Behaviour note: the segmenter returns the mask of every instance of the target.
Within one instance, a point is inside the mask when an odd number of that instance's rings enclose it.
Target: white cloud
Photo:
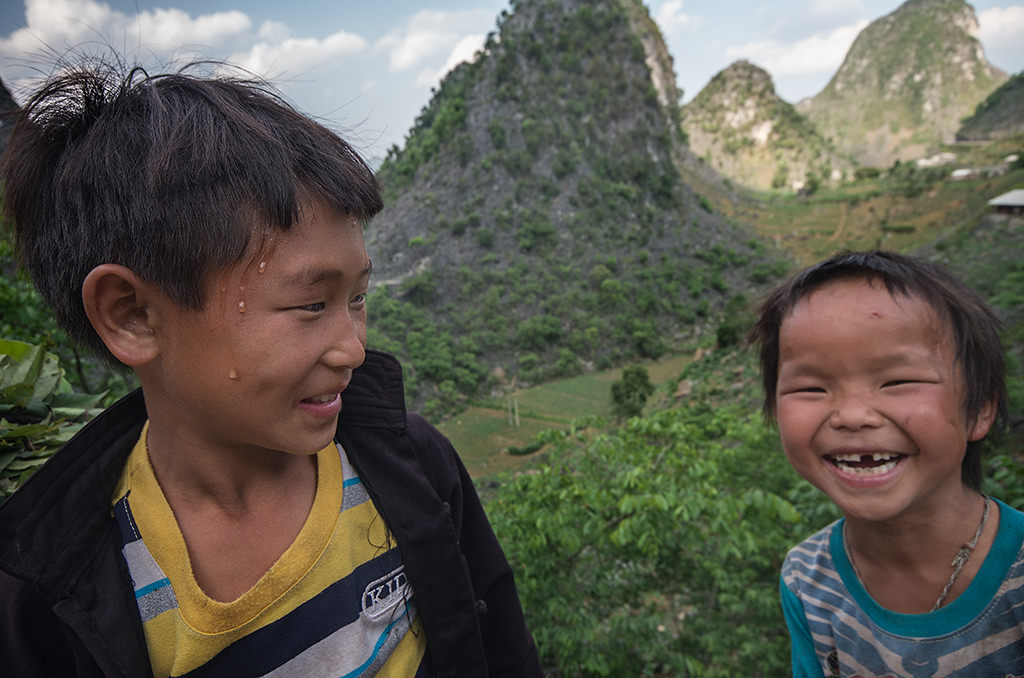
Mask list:
[[[280,39],[281,34],[278,27],[272,30],[277,41],[262,41],[253,45],[243,52],[232,54],[228,60],[260,76],[273,80],[294,78],[317,66],[334,63],[340,58],[350,57],[365,51],[369,44],[361,36],[343,31],[339,31],[323,39],[291,37]]]
[[[123,30],[127,34],[136,34],[144,44],[154,40],[173,49],[186,45],[215,46],[248,31],[251,27],[252,23],[248,16],[239,11],[220,12],[193,18],[184,11],[176,9],[157,9],[144,11],[132,18],[121,16],[125,19],[112,26],[115,36]]]
[[[416,85],[423,87],[430,87],[435,85],[450,71],[462,62],[472,61],[478,51],[482,49],[486,38],[485,34],[471,34],[463,37],[452,49],[445,64],[438,70],[423,70],[417,78]]]
[[[379,40],[375,46],[376,51],[388,52],[390,70],[396,72],[424,66],[425,62],[438,60],[446,53],[450,55],[461,42],[486,30],[493,24],[493,15],[487,10],[446,11],[422,10],[411,17],[402,25],[395,28]],[[484,42],[480,39],[478,46]]]
[[[71,59],[81,52],[111,57],[117,53],[128,62],[139,62],[150,68],[168,69],[195,59],[224,59],[257,75],[273,80],[294,80],[323,64],[334,64],[368,50],[370,44],[359,35],[340,31],[323,38],[297,37],[287,25],[278,21],[266,21],[255,31],[251,18],[239,11],[218,12],[193,16],[179,9],[152,9],[130,16],[96,0],[26,0],[26,27],[0,39],[0,57],[4,62],[9,86],[20,91],[51,69],[53,61],[71,49]]]
[[[1019,48],[1024,42],[1024,6],[1016,5],[1017,6],[991,8],[983,11],[978,15],[979,25],[979,38],[986,48],[998,49],[1003,48]]]
[[[699,25],[699,18],[686,14],[683,10],[683,0],[666,0],[657,8],[654,18],[660,29],[664,35],[672,34],[682,29]]]
[[[258,37],[267,42],[281,42],[291,37],[293,33],[289,26],[282,22],[270,20],[266,20],[261,25],[258,31]]]
[[[147,10],[131,16],[113,9],[107,4],[93,0],[26,0],[26,26],[0,39],[0,57],[7,61],[48,71],[43,65],[68,52],[116,52],[129,61],[139,60],[149,64],[168,65],[172,62],[193,59],[202,51],[207,56],[218,47],[240,40],[249,33],[252,23],[248,16],[238,11],[220,12],[193,17],[178,9]]]
[[[856,24],[837,28],[826,34],[815,35],[792,43],[787,43],[776,41],[761,41],[726,48],[726,56],[731,61],[746,59],[766,69],[773,77],[811,74],[818,73],[832,73],[838,68],[856,37],[869,24],[865,19]]]
[[[849,16],[854,15],[863,15],[866,11],[865,7],[862,0],[811,0],[810,5],[811,12],[815,14],[824,16],[837,15]]]

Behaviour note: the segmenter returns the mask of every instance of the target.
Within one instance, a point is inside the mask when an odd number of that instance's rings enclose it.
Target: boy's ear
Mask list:
[[[967,437],[968,441],[975,441],[980,440],[985,437],[996,419],[997,413],[996,399],[991,399],[984,404],[979,411],[973,423],[969,428],[967,432]]]
[[[111,353],[126,366],[135,367],[145,364],[155,358],[159,351],[152,325],[152,315],[151,304],[156,293],[154,288],[140,279],[132,270],[120,265],[107,263],[97,266],[85,277],[82,289],[83,304],[88,317],[95,330]]]

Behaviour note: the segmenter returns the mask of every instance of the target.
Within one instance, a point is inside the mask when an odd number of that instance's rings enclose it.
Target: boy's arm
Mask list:
[[[52,612],[51,606],[38,595],[31,584],[11,576],[4,572],[0,572],[0,658],[0,671],[5,675],[24,677],[63,675],[88,675],[78,671],[72,646],[75,639],[66,637],[63,625]]]
[[[797,597],[786,585],[780,577],[780,592],[781,602],[791,642],[791,654],[792,674],[794,678],[823,678],[823,672],[818,660],[811,635],[802,604]]]

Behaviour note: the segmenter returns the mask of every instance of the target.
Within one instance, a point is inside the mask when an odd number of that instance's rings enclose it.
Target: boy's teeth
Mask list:
[[[841,454],[831,455],[832,459],[838,462],[850,462],[848,463],[860,462],[865,457],[869,457],[876,462],[887,460],[896,459],[899,455],[887,453],[876,453],[869,454]]]
[[[880,475],[892,470],[899,462],[902,455],[885,453],[857,454],[841,454],[831,455],[830,460],[846,472],[861,475]]]
[[[316,403],[321,404],[327,403],[333,401],[337,394],[330,394],[328,395],[324,395],[307,399],[308,401]]]

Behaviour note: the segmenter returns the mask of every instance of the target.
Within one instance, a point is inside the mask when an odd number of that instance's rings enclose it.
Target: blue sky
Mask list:
[[[298,108],[328,123],[376,163],[390,145],[400,144],[442,75],[459,61],[473,57],[509,0],[377,0],[89,0],[6,0],[0,4],[0,77],[20,100],[33,78],[51,71],[56,57],[71,51],[96,51],[112,45],[118,52],[159,72],[175,62],[199,57],[231,60],[271,80]],[[871,21],[897,9],[899,0],[684,0],[644,0],[667,40],[685,101],[691,98],[719,71],[743,57],[765,68],[773,77],[778,93],[791,103],[820,91],[839,65],[857,33]],[[977,0],[971,3],[979,19],[979,38],[991,62],[1011,74],[1024,71],[1024,0]]]

